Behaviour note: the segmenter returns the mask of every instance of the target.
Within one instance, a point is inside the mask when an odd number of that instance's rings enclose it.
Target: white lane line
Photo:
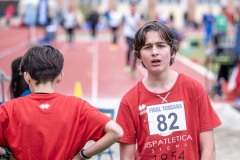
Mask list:
[[[92,45],[90,50],[92,54],[92,103],[93,105],[97,105],[98,93],[98,76],[99,72],[98,74],[99,60],[99,43],[97,39],[96,39],[92,41]]]
[[[216,75],[212,72],[208,70],[204,67],[203,66],[193,62],[187,58],[179,54],[178,54],[176,58],[176,60],[180,61],[182,63],[188,65],[186,66],[191,66],[191,70],[192,69],[196,72],[207,78],[211,80],[216,80]]]
[[[21,43],[18,43],[20,44],[13,46],[15,47],[12,47],[0,52],[0,59],[6,58],[5,57],[10,55],[18,51],[19,50],[24,48],[28,46],[29,41],[25,41]]]

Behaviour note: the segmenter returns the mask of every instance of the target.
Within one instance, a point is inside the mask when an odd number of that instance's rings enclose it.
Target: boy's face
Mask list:
[[[168,70],[170,67],[170,59],[174,57],[176,55],[171,55],[171,50],[169,45],[162,39],[161,38],[160,33],[159,33],[156,31],[149,31],[148,33],[147,31],[145,45],[141,48],[140,52],[140,56],[142,61],[149,73],[157,74],[155,73],[161,73]]]

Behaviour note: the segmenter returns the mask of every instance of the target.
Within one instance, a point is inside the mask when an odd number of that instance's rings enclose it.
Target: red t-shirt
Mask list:
[[[168,160],[172,159],[197,160],[200,156],[199,152],[200,148],[199,147],[200,133],[215,128],[221,124],[220,120],[212,106],[206,92],[200,83],[193,79],[182,74],[179,74],[177,81],[169,91],[160,94],[152,93],[146,89],[142,82],[140,82],[129,91],[123,98],[120,104],[117,117],[117,123],[124,129],[124,136],[118,141],[120,142],[129,144],[133,144],[137,143],[136,160]]]
[[[15,99],[7,102],[0,106],[0,144],[9,147],[16,159],[23,160],[58,160],[62,159],[66,160],[71,159],[83,148],[87,141],[91,140],[95,141],[99,139],[105,134],[104,129],[107,122],[111,120],[110,118],[100,112],[85,101],[71,96],[66,96],[56,93],[50,94],[32,94],[28,96]]]

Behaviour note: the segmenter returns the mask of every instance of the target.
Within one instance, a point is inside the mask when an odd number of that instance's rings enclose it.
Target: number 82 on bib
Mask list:
[[[167,133],[171,132],[178,131],[186,130],[186,120],[185,116],[184,105],[182,101],[177,101],[179,102],[175,102],[162,104],[150,106],[147,107],[147,112],[149,125],[150,135]]]

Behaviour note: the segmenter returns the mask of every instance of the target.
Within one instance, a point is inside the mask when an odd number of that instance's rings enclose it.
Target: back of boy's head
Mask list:
[[[49,81],[53,82],[56,77],[61,73],[63,67],[64,61],[64,60],[63,56],[61,52],[55,48],[49,45],[44,45],[42,46],[35,46],[30,48],[25,54],[22,58],[22,60],[20,65],[20,69],[21,73],[26,72],[30,75],[32,79],[36,80],[36,86],[40,83],[45,83]]]

